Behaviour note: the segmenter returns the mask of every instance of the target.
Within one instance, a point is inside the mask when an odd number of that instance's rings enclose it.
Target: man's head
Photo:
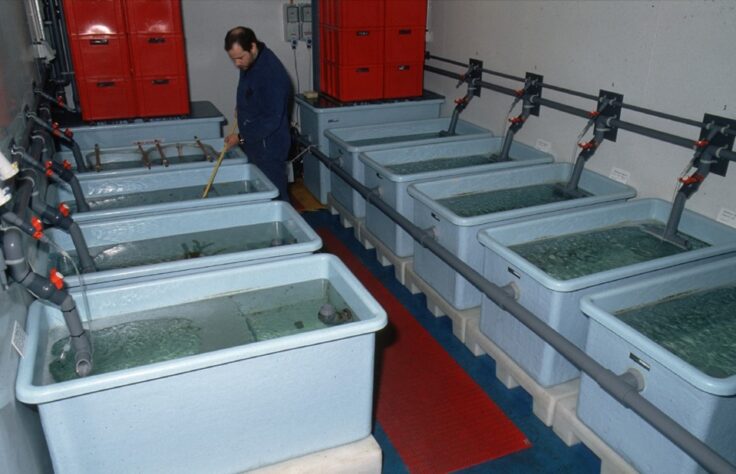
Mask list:
[[[255,60],[258,54],[257,39],[254,32],[250,29],[245,27],[240,26],[232,29],[227,33],[225,38],[224,47],[228,55],[238,69],[247,70]]]

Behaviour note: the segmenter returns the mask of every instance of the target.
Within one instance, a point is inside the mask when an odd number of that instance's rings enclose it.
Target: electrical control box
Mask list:
[[[283,4],[284,40],[288,42],[298,41],[300,37],[299,7],[294,4]]]
[[[284,4],[284,21],[287,23],[299,23],[299,6],[292,4]]]
[[[300,20],[303,23],[312,23],[312,8],[311,4],[299,4]]]

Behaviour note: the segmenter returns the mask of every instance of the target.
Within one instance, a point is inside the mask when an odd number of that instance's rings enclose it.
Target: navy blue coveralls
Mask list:
[[[287,188],[286,163],[291,142],[289,127],[288,107],[292,96],[292,84],[287,72],[283,65],[273,52],[260,42],[256,44],[259,52],[255,60],[247,70],[241,70],[237,91],[237,117],[239,134],[246,141],[242,146],[251,163],[255,164],[278,189],[282,200],[288,200]]]

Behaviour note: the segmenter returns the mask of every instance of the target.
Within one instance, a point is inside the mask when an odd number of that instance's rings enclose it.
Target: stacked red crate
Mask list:
[[[179,0],[125,0],[127,24],[129,33],[133,75],[138,97],[138,113],[142,117],[187,114],[189,110],[188,89],[181,12]]]
[[[418,96],[423,94],[423,69],[425,46],[425,33],[427,9],[427,0],[386,0],[385,7],[385,54],[384,77],[384,98],[394,98]]]
[[[384,41],[383,19],[384,13],[384,0],[363,0],[358,2],[341,0],[321,0],[320,5],[320,26],[322,86],[322,91],[342,101],[381,99],[383,94],[383,60],[382,56]]]
[[[319,15],[321,91],[342,101],[353,101],[418,96],[422,94],[423,76],[424,34],[426,19],[426,0],[321,0]]]
[[[83,118],[88,120],[189,114],[189,102],[180,0],[63,0]]]
[[[84,119],[95,120],[135,116],[137,112],[135,90],[131,77],[128,44],[123,4],[117,0],[65,0],[64,5],[65,14],[81,107]]]

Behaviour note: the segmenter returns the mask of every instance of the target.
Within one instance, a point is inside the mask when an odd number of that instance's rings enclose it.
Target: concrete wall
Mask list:
[[[465,62],[470,56],[483,60],[486,68],[522,77],[527,71],[542,74],[548,83],[597,95],[599,88],[624,94],[625,102],[697,120],[709,113],[736,119],[736,90],[733,79],[736,68],[732,52],[736,19],[736,2],[730,1],[534,1],[430,0],[430,41],[427,48],[435,55]],[[629,183],[637,188],[640,196],[672,199],[678,177],[693,155],[690,150],[619,130],[618,142],[604,144],[590,162],[589,169],[607,175],[616,167],[632,174]],[[558,161],[571,161],[575,139],[584,125],[582,119],[549,109],[543,109],[540,118],[531,118],[517,136],[518,140],[534,146],[539,138],[549,143]],[[695,196],[688,203],[687,208],[715,218],[722,208],[736,210],[736,164],[732,164],[728,177],[710,176]],[[484,89],[481,98],[474,101],[464,113],[464,118],[502,132],[512,98]],[[621,119],[693,139],[698,137],[698,129],[624,110]],[[425,86],[452,99],[465,92],[455,89],[455,81],[427,72]],[[587,109],[594,109],[593,102],[545,90],[544,97]],[[483,80],[518,89],[521,84],[485,74]],[[432,60],[432,65],[459,72],[460,68]],[[444,112],[449,115],[452,101],[448,100]]]

